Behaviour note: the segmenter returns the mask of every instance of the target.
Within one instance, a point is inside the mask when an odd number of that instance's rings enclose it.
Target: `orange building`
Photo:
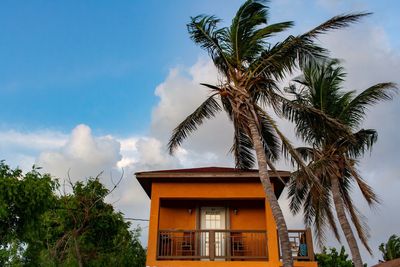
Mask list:
[[[209,167],[205,168],[186,169],[140,172],[136,174],[137,179],[151,200],[148,247],[146,265],[151,267],[204,266],[250,266],[254,267],[263,266],[277,267],[281,265],[276,225],[272,215],[272,211],[266,198],[256,170],[242,171],[230,168]],[[316,267],[310,229],[305,230],[289,230],[290,238],[295,265],[299,267]],[[274,174],[270,173],[276,195],[278,198],[284,187],[284,183]],[[279,171],[279,176],[284,180],[288,180],[289,172]]]

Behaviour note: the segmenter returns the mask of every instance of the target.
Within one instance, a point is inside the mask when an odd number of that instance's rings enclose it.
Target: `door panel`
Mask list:
[[[200,226],[201,230],[226,230],[226,208],[222,207],[202,207],[200,213]],[[215,231],[215,257],[221,256],[225,256],[225,247],[226,233]],[[201,255],[205,256],[209,256],[209,241],[210,239],[209,232],[202,232],[201,237]]]

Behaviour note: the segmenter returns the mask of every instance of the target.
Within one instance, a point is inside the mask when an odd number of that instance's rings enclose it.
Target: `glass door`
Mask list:
[[[218,257],[225,256],[225,247],[226,233],[218,230],[226,230],[226,219],[225,217],[226,213],[226,209],[223,207],[202,207],[200,213],[201,217],[200,224],[200,230],[215,230],[211,233],[214,233],[214,244],[213,248],[215,249],[215,256]],[[210,232],[201,232],[201,240],[200,251],[202,256],[210,256]]]

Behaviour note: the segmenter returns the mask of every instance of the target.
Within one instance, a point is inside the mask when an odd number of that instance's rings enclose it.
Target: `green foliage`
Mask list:
[[[109,195],[110,191],[96,178],[91,178],[84,182],[71,183],[72,192],[64,195],[55,194],[59,184],[47,174],[41,175],[36,168],[24,175],[20,169],[12,169],[1,160],[0,165],[0,266],[46,266],[50,267],[61,266],[135,266],[140,267],[145,266],[146,253],[139,240],[140,234],[140,229],[130,230],[130,223],[124,221],[123,214],[114,210],[113,206],[105,202],[105,198]]]
[[[329,248],[329,252],[328,249],[324,247],[322,253],[318,254],[316,254],[316,258],[319,267],[353,267],[353,265],[352,261],[348,258],[348,254],[345,251],[344,247],[342,245],[340,252],[337,251],[336,248]]]
[[[72,263],[80,263],[86,266],[133,266],[134,251],[139,252],[138,255],[143,255],[143,249],[138,241],[139,231],[133,232],[129,231],[130,224],[124,221],[121,212],[115,212],[112,205],[105,203],[104,198],[109,194],[109,190],[104,187],[100,182],[98,178],[90,178],[86,183],[78,182],[73,185],[73,190],[72,194],[63,196],[58,199],[58,208],[48,212],[45,217],[44,231],[46,235],[49,253],[48,257],[56,264],[68,266]]]
[[[326,230],[332,230],[338,240],[340,239],[334,216],[333,204],[344,206],[359,237],[365,248],[371,253],[368,243],[369,230],[363,216],[352,202],[351,191],[354,184],[359,188],[364,198],[370,206],[380,202],[372,187],[367,184],[357,169],[358,161],[373,145],[377,140],[377,131],[373,129],[360,129],[361,123],[366,117],[366,112],[369,107],[383,101],[391,100],[397,91],[396,84],[390,82],[376,84],[364,90],[358,94],[354,91],[345,90],[344,85],[346,74],[339,60],[332,59],[321,61],[310,61],[302,67],[303,74],[295,79],[293,83],[286,90],[294,99],[289,102],[285,102],[283,106],[283,115],[296,124],[296,134],[307,143],[307,147],[298,148],[297,152],[301,155],[320,182],[317,184],[307,179],[308,174],[300,170],[293,174],[289,186],[290,209],[295,214],[303,212],[305,225],[313,226],[320,245],[324,243]],[[339,191],[344,204],[339,203],[337,197],[335,202],[333,191]],[[339,189],[333,186],[334,178],[339,180]],[[330,119],[336,123],[329,123]],[[344,223],[343,218],[340,223]]]
[[[37,240],[39,236],[38,230],[41,224],[41,216],[49,209],[53,206],[55,198],[53,191],[58,183],[47,174],[43,175],[38,172],[38,168],[33,167],[31,171],[25,174],[19,169],[12,169],[2,161],[0,161],[0,266],[11,264],[14,266],[31,261],[35,261],[35,256],[38,249],[38,245]],[[24,244],[31,244],[28,246],[23,250]]]
[[[383,260],[388,261],[400,258],[400,237],[396,235],[391,235],[387,242],[388,243],[382,243],[379,247],[379,249],[382,253]]]

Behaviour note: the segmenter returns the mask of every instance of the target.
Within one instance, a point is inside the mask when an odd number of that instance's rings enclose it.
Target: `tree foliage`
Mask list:
[[[140,228],[130,229],[131,224],[125,221],[121,212],[115,211],[113,206],[104,201],[110,192],[100,181],[98,177],[88,179],[84,182],[71,183],[72,191],[61,195],[55,191],[58,187],[57,181],[47,174],[41,175],[36,168],[24,175],[20,169],[11,169],[5,163],[0,163],[0,266],[7,266],[134,266],[140,267],[145,265],[145,251],[139,241],[140,233]]]
[[[73,193],[62,196],[57,200],[58,204],[57,208],[49,211],[45,216],[45,222],[43,228],[49,258],[57,265],[65,263],[73,263],[80,266],[132,266],[133,262],[129,262],[134,256],[132,249],[141,244],[137,243],[138,232],[133,232],[129,231],[130,224],[124,221],[122,213],[115,211],[112,205],[108,204],[104,200],[110,191],[101,184],[98,177],[89,179],[85,182],[78,182],[72,185],[73,189]]]
[[[327,249],[325,246],[320,254],[316,254],[316,258],[319,267],[353,267],[353,263],[352,262],[350,258],[349,260],[349,255],[345,252],[345,248],[342,246],[340,250],[340,252],[335,249],[337,248],[331,248]]]
[[[37,240],[40,239],[40,234],[39,229],[42,223],[42,216],[50,209],[54,207],[56,197],[53,192],[57,184],[47,173],[43,175],[38,172],[38,168],[34,167],[31,171],[25,174],[19,169],[12,169],[2,161],[0,161],[0,265],[14,264],[35,264],[40,246]]]
[[[373,129],[360,129],[361,122],[365,119],[367,108],[381,101],[391,100],[396,91],[396,85],[390,82],[375,84],[358,94],[354,91],[346,91],[343,86],[346,75],[338,60],[328,60],[326,61],[310,61],[303,68],[303,75],[298,78],[285,90],[294,97],[291,102],[284,103],[283,112],[286,117],[295,122],[297,135],[303,139],[309,146],[297,148],[298,153],[309,163],[309,167],[318,178],[323,187],[323,194],[315,188],[315,184],[307,178],[307,174],[300,170],[294,173],[289,188],[290,207],[293,213],[303,212],[305,225],[313,226],[321,245],[324,240],[326,227],[333,231],[338,240],[339,236],[334,217],[332,198],[332,181],[334,176],[339,179],[341,197],[344,202],[344,206],[364,246],[370,251],[367,241],[368,235],[368,228],[364,221],[364,218],[353,204],[351,196],[352,185],[356,184],[369,205],[377,204],[379,200],[373,189],[362,178],[357,168],[358,161],[366,151],[370,150],[377,139],[377,131]],[[327,115],[344,126],[345,131],[326,121]],[[318,109],[326,115],[324,116],[308,111],[307,107]]]
[[[392,235],[388,240],[386,243],[381,243],[381,246],[380,244],[379,249],[382,253],[383,260],[386,261],[394,260],[395,259],[400,258],[400,237],[396,235]]]

